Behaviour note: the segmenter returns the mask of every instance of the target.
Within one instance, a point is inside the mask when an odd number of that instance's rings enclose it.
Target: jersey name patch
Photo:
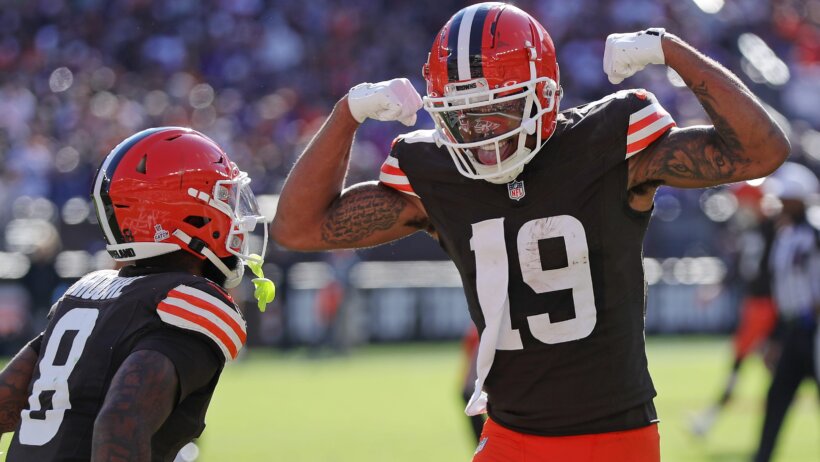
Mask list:
[[[122,289],[141,277],[118,277],[116,272],[110,271],[100,271],[102,272],[93,273],[85,277],[73,285],[66,291],[65,295],[85,299],[94,300],[98,300],[115,298],[121,295]]]

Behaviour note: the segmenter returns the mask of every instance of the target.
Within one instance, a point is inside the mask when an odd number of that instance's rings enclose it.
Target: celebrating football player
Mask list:
[[[652,94],[643,90],[619,91],[600,100],[559,112],[561,89],[554,47],[547,30],[527,13],[504,3],[479,3],[458,11],[436,36],[423,71],[428,93],[423,101],[406,79],[356,85],[342,98],[292,170],[282,192],[272,231],[276,241],[295,250],[315,250],[379,245],[424,229],[434,235],[460,271],[472,318],[480,332],[476,390],[466,409],[468,414],[489,413],[474,461],[548,460],[585,461],[658,461],[659,453],[655,392],[647,367],[644,344],[645,285],[642,264],[642,240],[650,218],[654,193],[660,185],[695,188],[761,177],[773,172],[790,153],[785,135],[748,89],[732,73],[661,28],[607,37],[603,69],[616,84],[651,64],[665,64],[678,72],[702,105],[714,125],[679,128]],[[422,106],[432,116],[436,127],[399,136],[382,167],[379,181],[343,187],[355,129],[368,118],[414,124],[416,111]]]
[[[104,270],[91,273],[72,285],[52,308],[46,330],[24,347],[0,374],[0,432],[16,431],[7,455],[8,462],[72,460],[117,461],[172,461],[180,448],[202,433],[206,410],[225,363],[236,358],[246,339],[245,321],[225,289],[236,286],[242,278],[245,262],[260,263],[261,257],[250,253],[250,234],[261,217],[246,173],[240,171],[217,144],[199,132],[184,128],[168,127],[143,130],[118,144],[103,161],[93,184],[92,198],[109,253],[118,262],[132,263],[117,271]]]

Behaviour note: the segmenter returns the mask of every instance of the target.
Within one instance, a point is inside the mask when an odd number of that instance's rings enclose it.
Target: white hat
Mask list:
[[[787,199],[804,200],[808,198],[812,195],[820,192],[820,182],[815,174],[808,168],[800,164],[792,162],[785,162],[781,167],[764,180],[763,189],[766,194],[771,194],[781,199]]]

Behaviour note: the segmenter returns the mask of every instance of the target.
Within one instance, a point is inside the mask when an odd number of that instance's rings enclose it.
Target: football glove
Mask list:
[[[662,28],[651,28],[644,31],[619,34],[611,34],[607,37],[603,61],[603,69],[612,84],[617,84],[641,70],[648,64],[664,64],[665,60],[662,47],[662,38],[666,30]]]
[[[351,88],[348,94],[348,103],[352,116],[360,123],[369,118],[381,121],[391,121],[396,120],[407,126],[413,126],[416,122],[416,113],[423,106],[421,98],[408,79],[404,78],[399,78],[376,83],[362,83]]]

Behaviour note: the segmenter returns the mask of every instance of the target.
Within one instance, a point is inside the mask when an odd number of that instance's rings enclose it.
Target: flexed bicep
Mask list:
[[[752,163],[739,149],[718,136],[714,127],[699,126],[682,129],[673,129],[645,151],[630,159],[630,185],[635,186],[646,183],[654,183],[677,187],[692,188],[707,187],[747,179],[755,174]]]
[[[652,38],[647,34],[627,34],[636,40],[651,41],[662,46],[660,50],[655,46],[653,56],[662,51],[665,64],[677,72],[698,100],[712,124],[671,131],[654,142],[642,153],[630,159],[629,178],[630,190],[639,195],[652,190],[643,186],[666,185],[689,188],[706,187],[768,176],[781,165],[789,155],[790,149],[788,138],[766,108],[741,80],[720,64],[704,55],[676,36],[661,31]],[[622,47],[628,54],[635,55],[634,47]]]
[[[420,103],[407,80],[358,87],[350,95],[355,101],[348,106],[348,97],[344,97],[338,102],[330,116],[308,145],[292,169],[281,192],[276,214],[271,224],[271,237],[279,244],[292,250],[311,251],[374,246],[400,238],[429,227],[427,216],[418,198],[376,182],[362,183],[343,189],[354,135],[359,123],[367,117],[381,120],[396,119],[410,124]],[[364,104],[380,92],[388,92],[371,104]],[[355,108],[356,116],[351,112]]]
[[[398,239],[420,230],[429,228],[429,222],[419,200],[414,197],[374,182],[359,184],[345,190],[332,204],[321,227],[321,244],[327,248],[368,247]]]

